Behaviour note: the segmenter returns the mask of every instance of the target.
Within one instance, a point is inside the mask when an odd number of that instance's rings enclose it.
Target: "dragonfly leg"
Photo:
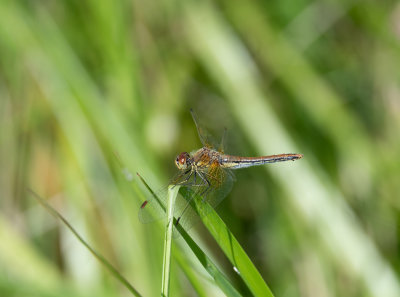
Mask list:
[[[198,173],[195,169],[193,175],[193,180],[192,182],[183,184],[183,186],[188,187],[202,187],[208,185],[207,182],[205,182],[203,177],[201,175],[201,183],[199,182],[198,184],[197,179],[198,174],[200,177],[200,173]]]
[[[188,170],[183,174],[188,176],[183,180],[176,183],[173,185],[184,185],[188,182],[191,177],[194,172],[195,174],[195,172],[192,168]]]
[[[204,174],[200,172],[198,172],[199,177],[204,181],[202,182],[204,182],[202,186],[206,186],[206,187],[200,194],[200,196],[203,196],[203,202],[205,202],[205,195],[210,189],[211,191],[211,184],[210,182]]]
[[[190,198],[185,207],[178,218],[177,217],[176,224],[177,226],[179,222],[182,217],[189,206],[191,202],[195,196],[195,194],[192,194]]]
[[[200,172],[199,172],[193,169],[194,173],[190,173],[194,175],[194,183],[195,184],[191,185],[188,184],[184,186],[198,186],[198,187],[202,186],[206,186],[207,188],[200,193],[200,196],[203,196],[205,192],[207,192],[211,187],[211,185],[207,178]],[[192,193],[192,194],[187,203],[181,214],[177,219],[176,224],[177,225],[192,201],[195,198],[196,194],[197,193]],[[196,181],[197,174],[201,178],[202,182],[202,183],[197,184]],[[203,197],[203,202],[205,202],[204,198]]]

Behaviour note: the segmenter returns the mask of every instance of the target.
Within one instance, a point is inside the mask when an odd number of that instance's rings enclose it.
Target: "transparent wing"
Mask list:
[[[161,219],[165,217],[166,209],[166,200],[167,190],[163,188],[163,189],[156,192],[152,192],[150,198],[143,202],[139,210],[138,215],[140,222],[145,224],[153,222]]]
[[[224,130],[222,138],[219,146],[218,149],[219,152],[224,153],[226,148],[227,131],[227,128],[224,128]]]
[[[212,207],[216,207],[230,192],[233,186],[234,178],[233,173],[227,170],[221,168],[218,162],[214,162],[204,173],[206,177],[210,183],[210,190],[202,194],[204,202],[209,203]]]
[[[232,188],[234,180],[234,176],[230,171],[224,170],[220,167],[215,165],[206,170],[199,171],[190,175],[190,173],[184,174],[180,173],[170,182],[173,184],[181,183],[182,188],[176,200],[174,210],[174,217],[185,230],[188,230],[200,220],[194,206],[194,199],[201,199],[201,203],[208,203],[214,208],[225,198]],[[167,190],[167,186],[161,190],[151,194],[148,200],[143,203],[138,214],[139,218],[142,223],[150,223],[165,217]],[[202,213],[202,216],[206,216],[209,213]]]
[[[161,189],[154,192],[148,187],[150,194],[147,200],[144,201],[141,206],[138,213],[139,220],[144,224],[153,222],[165,218],[166,214],[167,197],[168,189],[168,185],[174,184],[176,185],[178,184],[184,187],[193,187],[195,193],[196,192],[201,191],[203,184],[201,179],[197,178],[193,173],[189,172],[178,172],[170,181],[167,186],[165,186]],[[186,217],[191,216],[188,205],[188,201],[190,201],[190,198],[186,198],[178,195],[175,202],[174,211],[174,216],[176,219],[180,218],[182,214],[186,214]],[[189,211],[186,213],[185,208]]]
[[[148,199],[143,202],[139,210],[138,215],[140,222],[144,223],[144,224],[153,222],[161,219],[165,217],[166,213],[166,205],[167,199],[168,185],[173,184],[178,184],[186,180],[188,176],[188,174],[184,172],[178,172],[170,181],[167,185],[158,190],[154,192],[152,190],[150,187],[149,188],[143,179],[142,181],[144,182],[150,193]]]
[[[199,138],[201,142],[204,147],[213,148],[218,148],[222,145],[218,143],[204,127],[199,121],[196,114],[193,110],[194,109],[190,109],[191,114],[197,130]]]
[[[208,203],[214,208],[216,208],[224,198],[228,195],[232,188],[235,179],[233,175],[230,171],[222,169],[219,165],[215,164],[206,169],[197,172],[195,183],[189,184],[185,186],[181,189],[181,197],[175,213],[179,219],[179,223],[188,231],[200,219],[196,211],[194,199],[201,199],[197,202]],[[207,216],[208,212],[202,212],[201,217]],[[203,178],[205,178],[209,183],[205,182]]]

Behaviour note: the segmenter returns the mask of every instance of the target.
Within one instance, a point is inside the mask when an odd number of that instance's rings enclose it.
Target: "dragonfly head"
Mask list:
[[[181,152],[177,157],[175,161],[175,164],[179,170],[184,170],[191,166],[191,159],[190,155],[186,152]]]

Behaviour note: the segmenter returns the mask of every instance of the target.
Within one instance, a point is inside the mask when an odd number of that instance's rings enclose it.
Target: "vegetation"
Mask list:
[[[167,185],[176,170],[173,161],[179,152],[196,150],[201,145],[189,112],[191,107],[217,140],[228,127],[227,153],[252,156],[285,153],[303,153],[302,160],[238,170],[233,190],[217,209],[182,237],[172,239],[169,287],[169,296],[400,296],[399,222],[400,218],[400,137],[400,5],[394,1],[166,1],[18,1],[2,0],[0,8],[0,296],[130,296],[136,291],[143,296],[160,296],[162,280],[164,231],[163,224],[140,224],[137,215],[139,207],[150,194],[134,172],[139,172],[154,191]],[[66,226],[47,212],[28,189],[32,189],[62,215],[82,238],[78,239]],[[96,258],[108,260],[133,287],[128,289]],[[88,243],[97,254],[95,258],[82,242]]]

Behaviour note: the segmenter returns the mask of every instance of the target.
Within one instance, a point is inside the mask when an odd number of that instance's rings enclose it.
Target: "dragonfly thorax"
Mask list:
[[[179,170],[184,170],[190,167],[192,163],[192,159],[189,154],[190,153],[185,152],[181,152],[177,157],[175,161],[175,164]]]

